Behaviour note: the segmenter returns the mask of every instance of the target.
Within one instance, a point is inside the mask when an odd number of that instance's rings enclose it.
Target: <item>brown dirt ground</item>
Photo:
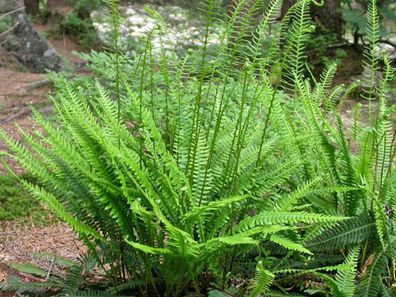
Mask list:
[[[13,221],[2,221],[0,225],[0,282],[5,281],[10,271],[4,264],[8,262],[35,263],[32,253],[37,252],[51,252],[67,258],[74,259],[86,251],[69,227],[62,223],[55,223],[48,226],[36,226],[33,221],[29,224]],[[46,74],[36,74],[16,71],[14,65],[10,65],[9,69],[0,68],[0,128],[16,139],[20,139],[20,134],[16,125],[20,126],[23,130],[29,132],[38,127],[30,117],[30,111],[29,106],[33,105],[45,114],[51,113],[51,107],[47,99],[52,90]],[[49,38],[55,49],[64,59],[68,66],[77,64],[83,61],[73,55],[71,51],[82,51],[74,40],[66,36],[59,39]],[[16,173],[23,173],[20,167],[14,162],[7,160]],[[49,27],[37,25],[37,29],[45,32]],[[7,147],[0,141],[0,151],[7,151]],[[0,174],[5,174],[5,169],[0,164]]]

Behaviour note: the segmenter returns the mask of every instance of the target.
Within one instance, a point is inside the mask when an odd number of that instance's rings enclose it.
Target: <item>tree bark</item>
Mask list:
[[[26,14],[29,14],[35,16],[39,14],[40,13],[39,6],[39,0],[24,0],[24,2]]]
[[[47,0],[47,9],[56,8],[62,6],[60,7],[68,5],[68,1],[66,0]]]
[[[335,35],[338,40],[342,40],[343,30],[343,26],[342,16],[339,11],[340,5],[340,0],[325,0],[323,6],[311,5],[311,15],[314,22],[317,28],[317,33],[322,34],[331,33]],[[285,0],[282,8],[281,17],[283,18],[286,13],[296,2],[295,0]]]
[[[311,13],[314,20],[316,24],[324,34],[327,32],[335,34],[338,40],[342,40],[343,30],[343,26],[342,16],[339,11],[340,7],[340,0],[325,0],[323,6],[319,7],[320,6],[312,6]]]

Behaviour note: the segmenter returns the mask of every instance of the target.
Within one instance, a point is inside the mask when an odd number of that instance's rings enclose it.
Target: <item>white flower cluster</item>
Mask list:
[[[160,26],[154,18],[148,14],[142,6],[135,5],[120,7],[120,13],[123,20],[120,26],[120,38],[122,43],[125,44],[127,53],[133,55],[135,51],[145,45],[147,37],[151,34],[151,38],[153,53],[160,53],[162,48],[168,52],[174,52],[181,54],[189,49],[201,47],[203,43],[205,35],[205,27],[202,21],[199,20],[199,16],[194,16],[192,11],[176,6],[152,6],[163,18],[165,26]],[[92,16],[94,20],[94,25],[100,38],[105,41],[111,29],[111,25],[107,22],[105,18],[99,16],[104,12],[95,12]],[[218,45],[220,42],[220,35],[221,27],[213,28],[210,33],[208,43],[209,47]]]

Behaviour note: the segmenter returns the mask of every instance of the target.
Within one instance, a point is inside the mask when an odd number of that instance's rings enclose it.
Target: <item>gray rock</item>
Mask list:
[[[14,55],[25,68],[32,72],[44,72],[47,70],[58,71],[62,69],[64,65],[60,57],[56,53],[51,44],[34,29],[23,10],[18,10],[20,7],[15,0],[0,0],[0,16],[12,12],[14,12],[9,15],[12,20],[12,24],[10,32],[6,34],[0,34],[0,43],[2,48]]]
[[[198,18],[194,19],[189,17],[192,12],[187,8],[169,5],[151,5],[162,17],[167,27],[157,26],[156,20],[148,13],[144,10],[142,5],[136,4],[126,5],[120,7],[120,13],[124,19],[124,23],[120,28],[120,41],[124,46],[126,54],[133,56],[144,48],[147,36],[151,35],[152,52],[154,57],[158,57],[165,52],[165,54],[171,54],[175,53],[181,56],[187,53],[191,49],[198,48],[202,46],[205,36],[205,25],[203,21]],[[106,11],[97,11],[91,14],[96,29],[100,38],[106,43],[110,32],[107,19],[102,16],[106,15]],[[219,24],[209,32],[208,46],[212,47],[219,46],[223,28]],[[169,3],[169,1],[164,2]]]

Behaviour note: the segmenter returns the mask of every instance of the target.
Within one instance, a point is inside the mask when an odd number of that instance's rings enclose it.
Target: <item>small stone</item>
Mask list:
[[[55,51],[51,48],[50,48],[44,52],[43,56],[45,57],[49,57],[55,54]]]

